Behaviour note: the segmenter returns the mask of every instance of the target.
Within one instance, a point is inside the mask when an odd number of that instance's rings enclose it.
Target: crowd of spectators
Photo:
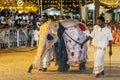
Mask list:
[[[34,31],[37,29],[38,32],[39,30],[39,28],[42,23],[42,19],[41,18],[39,14],[38,16],[38,13],[31,12],[27,13],[23,13],[25,12],[21,13],[15,12],[13,13],[9,10],[7,9],[5,9],[1,11],[0,14],[0,48],[12,47],[15,46],[26,45],[31,46],[32,43],[31,42]],[[16,42],[20,41],[19,42],[19,43]],[[18,39],[19,37],[19,41]]]
[[[0,48],[14,47],[19,46],[38,46],[34,44],[34,40],[37,38],[34,39],[34,36],[39,35],[38,32],[39,34],[39,30],[40,24],[41,26],[44,22],[41,17],[37,12],[35,13],[36,12],[31,12],[27,13],[23,12],[21,13],[17,12],[11,13],[13,12],[7,9],[2,9],[4,10],[0,11]],[[116,22],[109,22],[111,23],[106,23],[106,26],[110,28],[114,39],[113,41],[113,45],[114,44],[118,42],[120,42],[120,23]],[[92,29],[90,28],[93,28],[93,25],[89,25],[89,21],[88,24],[86,21],[86,26],[87,24],[88,28],[90,31],[90,33]],[[70,16],[65,17],[68,18],[70,18]],[[57,16],[55,16],[56,18],[57,20]],[[46,15],[45,13],[44,15]]]

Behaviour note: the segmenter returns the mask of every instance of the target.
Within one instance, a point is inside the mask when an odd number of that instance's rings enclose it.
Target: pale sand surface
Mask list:
[[[93,54],[93,48],[94,47],[90,46],[89,51],[89,58],[87,64],[87,70],[84,72],[78,71],[78,66],[76,65],[75,67],[71,67],[70,71],[65,73],[61,73],[56,71],[57,67],[57,66],[54,65],[54,62],[51,62],[51,66],[49,67],[47,72],[41,72],[37,70],[33,70],[31,74],[28,74],[27,72],[28,68],[34,59],[35,54],[36,50],[37,49],[28,48],[24,47],[16,48],[4,49],[0,49],[0,80],[120,80],[120,43],[116,43],[118,44],[113,45],[113,54],[111,59],[112,63],[111,65],[112,67],[111,71],[111,75],[109,75],[109,63],[108,48],[105,55],[105,74],[104,76],[100,76],[100,78],[94,78],[96,77],[92,74],[93,64],[93,59],[94,61]]]

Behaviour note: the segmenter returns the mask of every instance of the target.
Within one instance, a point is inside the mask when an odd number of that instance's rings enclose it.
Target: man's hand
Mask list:
[[[109,56],[112,56],[112,50],[109,51]]]
[[[84,44],[85,43],[90,39],[91,39],[93,38],[89,36],[89,37],[86,38],[81,44],[81,48],[83,48]]]

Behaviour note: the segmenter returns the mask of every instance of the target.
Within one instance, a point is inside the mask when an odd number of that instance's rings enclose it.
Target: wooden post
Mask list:
[[[94,17],[94,21],[96,25],[97,17],[99,17],[99,13],[100,5],[99,0],[94,0],[95,9],[94,13],[95,11],[94,15],[95,13]]]
[[[80,21],[82,21],[82,19],[81,8],[80,0],[79,1],[79,9]]]
[[[4,1],[2,0],[2,6],[4,9]]]
[[[85,9],[86,15],[85,19],[85,23],[87,23],[88,19],[88,7],[86,5]]]
[[[112,16],[112,21],[115,21],[115,13],[113,11]]]
[[[42,16],[42,0],[41,1],[41,5],[40,3],[41,7],[40,6],[41,10],[40,8],[41,18]]]
[[[63,12],[62,1],[63,0],[60,0],[60,4],[61,14],[61,18],[62,20]]]
[[[19,42],[19,28],[17,31],[17,46],[18,48],[20,43]]]
[[[13,9],[14,5],[14,0],[12,0],[12,20],[14,20],[14,7]],[[12,26],[12,32],[14,27],[14,26],[13,22],[11,26]]]
[[[38,6],[39,16],[40,14],[40,0],[38,0]]]

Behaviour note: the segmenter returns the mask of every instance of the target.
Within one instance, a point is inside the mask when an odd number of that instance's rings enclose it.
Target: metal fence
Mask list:
[[[5,48],[15,47],[24,46],[32,46],[32,35],[33,37],[32,32],[33,30],[32,29],[28,30],[30,29],[13,29],[15,30],[9,29],[1,29],[0,32],[0,49]]]

